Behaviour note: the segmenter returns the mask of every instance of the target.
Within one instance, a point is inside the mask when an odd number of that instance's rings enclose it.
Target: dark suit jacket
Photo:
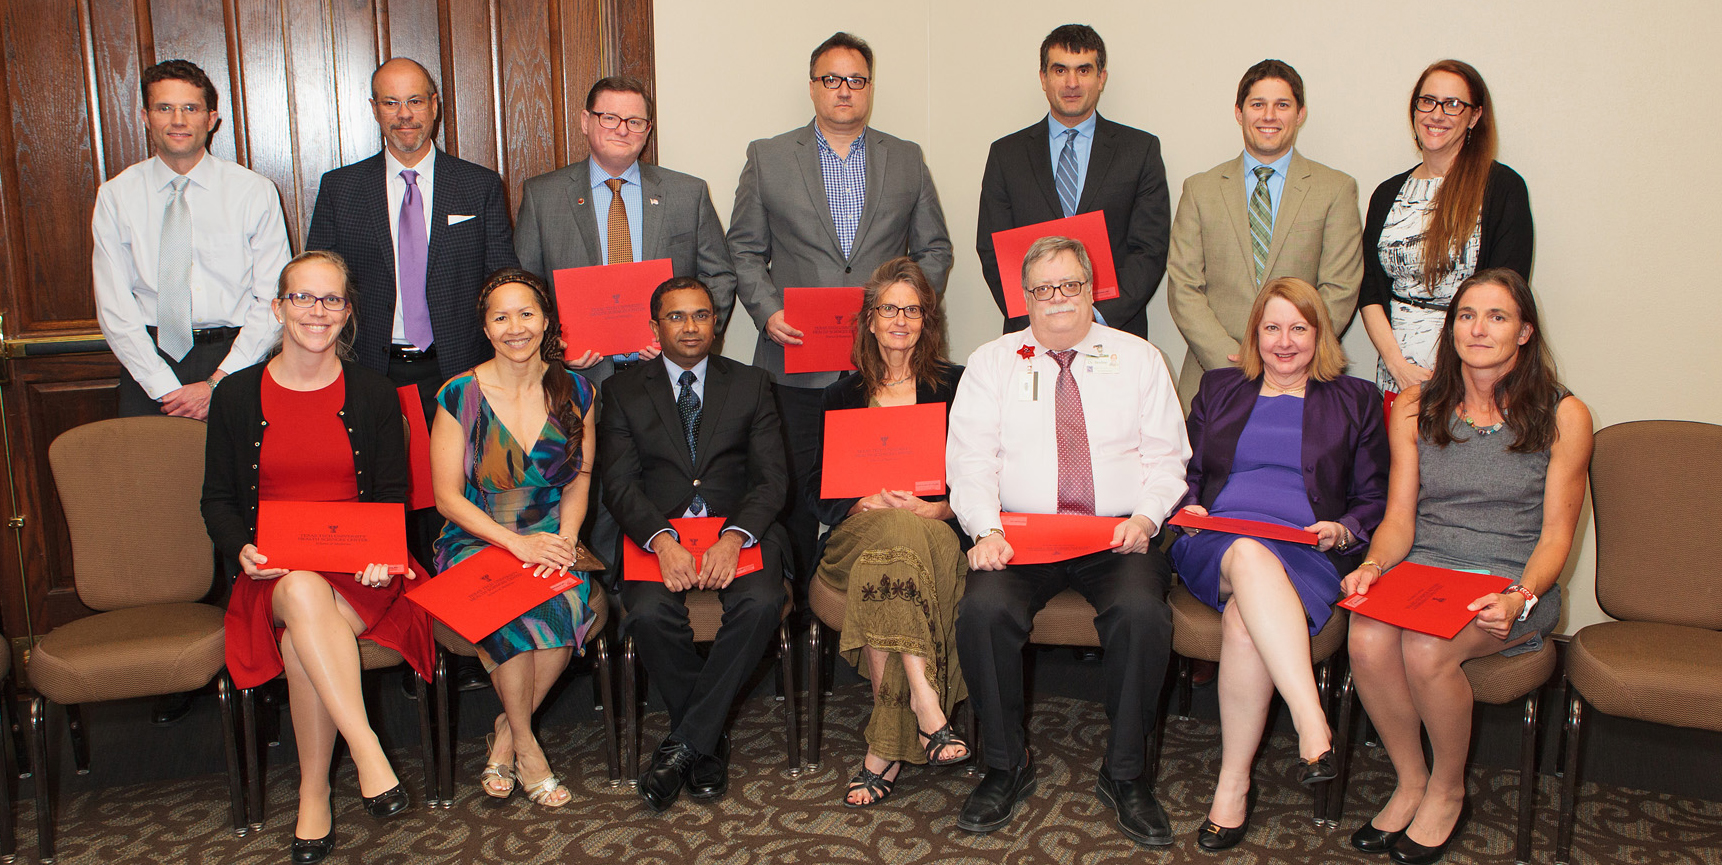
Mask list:
[[[823,407],[826,412],[867,407],[871,398],[864,388],[862,377],[855,371],[827,386],[823,394]],[[916,404],[941,402],[945,404],[947,419],[964,367],[948,363],[943,365],[939,381],[932,385],[917,381]],[[834,528],[846,517],[860,497],[835,499],[820,498],[818,508],[820,522]],[[816,467],[809,483],[810,488],[816,492],[821,486],[822,467]],[[947,495],[921,496],[928,501],[942,501],[948,499]],[[953,517],[953,528],[960,539],[964,535]]]
[[[429,229],[426,291],[440,371],[446,380],[489,358],[493,350],[483,334],[476,302],[484,277],[499,268],[517,265],[503,187],[497,172],[438,151],[436,158]],[[386,373],[392,336],[395,293],[395,249],[389,224],[384,154],[380,152],[371,158],[323,174],[305,249],[336,251],[346,260],[357,299],[358,330],[354,351],[359,364]],[[450,225],[450,215],[471,217]]]
[[[642,201],[642,259],[671,259],[673,275],[699,278],[711,291],[718,319],[718,333],[722,333],[734,303],[736,279],[721,226],[704,180],[644,163],[640,165]],[[525,182],[513,241],[522,267],[550,281],[555,270],[605,264],[598,238],[598,211],[608,212],[610,192],[603,190],[595,197],[590,184],[590,158],[530,179]],[[588,377],[601,380],[610,376],[609,360],[601,362]]]
[[[1302,458],[1306,491],[1317,520],[1336,521],[1346,526],[1360,542],[1350,556],[1327,553],[1342,575],[1355,568],[1370,536],[1385,515],[1389,458],[1381,396],[1373,383],[1349,375],[1326,382],[1311,380],[1306,387],[1302,435]],[[1207,371],[1188,414],[1187,427],[1193,453],[1187,465],[1189,490],[1179,507],[1197,504],[1211,508],[1230,476],[1240,437],[1261,391],[1261,381],[1247,379],[1237,367]]]
[[[1171,218],[1165,171],[1157,136],[1098,117],[1089,165],[1076,212],[1104,211],[1119,286],[1119,298],[1095,304],[1110,326],[1147,338],[1146,306],[1157,289],[1166,269]],[[976,245],[985,278],[1001,313],[1006,309],[992,239],[993,232],[1063,218],[1051,162],[1047,122],[1044,118],[1029,127],[999,139],[991,145],[982,181]],[[1007,318],[1005,329],[1007,333],[1027,327],[1027,317]]]
[[[642,363],[615,374],[601,391],[603,406],[599,416],[599,451],[604,503],[626,536],[641,546],[689,508],[697,487],[713,516],[726,517],[725,526],[737,526],[763,542],[786,499],[788,478],[787,459],[769,376],[764,371],[715,355],[709,358],[697,444],[698,464],[691,460],[675,402],[675,388],[661,359]]]
[[[1497,162],[1492,165],[1479,218],[1480,230],[1477,271],[1494,267],[1509,267],[1529,280],[1534,248],[1534,232],[1527,187],[1522,177],[1509,167]],[[1414,167],[1385,181],[1376,188],[1371,197],[1362,234],[1363,272],[1358,301],[1359,308],[1373,304],[1386,306],[1392,283],[1381,262],[1379,244],[1385,221],[1401,189]]]

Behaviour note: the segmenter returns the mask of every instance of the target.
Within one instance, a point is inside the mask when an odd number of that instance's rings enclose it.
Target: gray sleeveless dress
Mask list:
[[[1456,441],[1439,448],[1418,437],[1420,487],[1413,547],[1405,560],[1444,568],[1482,570],[1517,581],[1540,536],[1549,452],[1515,453],[1508,451],[1515,434],[1507,428],[1486,435],[1470,428],[1455,413],[1449,424]],[[1513,624],[1507,641],[1515,641],[1527,633],[1536,632],[1528,642],[1502,651],[1506,656],[1536,651],[1558,622],[1562,595],[1558,584],[1543,594],[1527,620]]]

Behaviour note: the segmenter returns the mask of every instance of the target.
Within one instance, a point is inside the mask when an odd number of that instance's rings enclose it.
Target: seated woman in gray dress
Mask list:
[[[1326,624],[1339,591],[1340,575],[1356,566],[1360,549],[1380,521],[1386,505],[1388,453],[1379,395],[1370,382],[1340,374],[1346,362],[1324,302],[1309,282],[1281,277],[1262,287],[1252,310],[1238,367],[1206,372],[1186,420],[1192,446],[1184,511],[1267,522],[1317,533],[1317,545],[1185,529],[1170,551],[1181,578],[1194,597],[1222,611],[1223,632],[1219,675],[1222,757],[1213,803],[1196,841],[1205,850],[1234,847],[1245,835],[1251,768],[1275,689],[1283,696],[1298,732],[1302,782],[1312,784],[1332,778],[1331,737],[1313,675],[1309,638]]]
[[[1536,650],[1560,618],[1559,575],[1568,557],[1584,499],[1593,439],[1591,417],[1585,405],[1560,386],[1527,282],[1513,269],[1493,268],[1478,273],[1460,285],[1448,310],[1432,379],[1402,393],[1393,406],[1389,434],[1392,462],[1388,509],[1363,562],[1343,579],[1342,590],[1362,592],[1403,560],[1456,569],[1484,570],[1516,580],[1508,589],[1473,600],[1474,620],[1450,641],[1359,617],[1352,618],[1349,652],[1358,692],[1396,770],[1396,788],[1383,809],[1351,836],[1352,845],[1367,852],[1389,851],[1397,863],[1433,863],[1462,831],[1474,696],[1460,663],[1494,653],[1514,654]],[[1434,764],[1425,764],[1420,732],[1427,729]]]
[[[838,650],[873,682],[874,709],[865,733],[869,749],[845,793],[845,805],[862,808],[882,802],[891,792],[903,762],[941,766],[967,760],[970,747],[951,731],[948,714],[967,695],[954,647],[954,622],[967,571],[961,536],[945,495],[919,497],[908,491],[883,489],[865,497],[820,500],[819,517],[830,529],[816,577],[848,597]],[[943,360],[943,311],[926,275],[911,259],[902,256],[879,265],[867,283],[853,353],[856,371],[825,387],[824,410],[944,403],[947,414],[963,369]]]

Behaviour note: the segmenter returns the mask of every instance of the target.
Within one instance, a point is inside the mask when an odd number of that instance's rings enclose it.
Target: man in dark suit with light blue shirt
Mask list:
[[[1094,308],[1103,324],[1146,338],[1148,304],[1165,272],[1170,221],[1169,199],[1159,141],[1155,135],[1101,118],[1096,108],[1107,79],[1105,42],[1090,26],[1071,24],[1054,29],[1040,47],[1040,78],[1051,109],[1046,119],[995,141],[989,152],[982,182],[976,244],[984,276],[1002,314],[1006,308],[992,237],[994,232],[1096,211],[1103,211],[1120,290],[1118,298],[1094,302]],[[1027,317],[1005,318],[1006,333],[1027,327]]]
[[[734,304],[736,278],[707,184],[697,177],[638,162],[653,130],[654,104],[643,81],[622,75],[600,79],[589,91],[580,120],[590,157],[525,182],[514,238],[520,265],[551,282],[555,270],[670,258],[673,276],[695,277],[712,292],[720,336]],[[620,367],[657,356],[657,349],[644,347],[644,352],[612,357],[570,356],[567,361],[594,382],[603,382]]]

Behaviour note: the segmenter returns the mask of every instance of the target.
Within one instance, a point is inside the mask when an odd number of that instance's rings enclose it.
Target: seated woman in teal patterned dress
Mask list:
[[[481,319],[496,356],[444,384],[432,433],[432,472],[438,510],[450,521],[435,546],[438,573],[488,546],[499,546],[532,566],[539,577],[568,571],[575,560],[574,534],[585,519],[595,438],[592,385],[563,366],[559,325],[544,282],[525,270],[507,267],[489,276],[479,296]],[[531,728],[532,715],[583,642],[594,616],[588,603],[588,574],[576,572],[582,583],[520,616],[477,644],[505,712],[496,720],[481,784],[486,794],[505,799],[514,790],[516,774],[532,802],[551,807],[566,805],[571,794],[554,776]]]

